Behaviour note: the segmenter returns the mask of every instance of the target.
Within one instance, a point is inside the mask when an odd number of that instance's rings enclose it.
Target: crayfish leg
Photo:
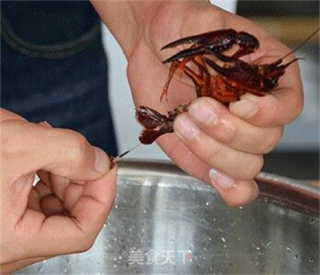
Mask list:
[[[168,100],[168,92],[170,83],[176,71],[179,70],[181,73],[180,77],[182,77],[182,75],[185,69],[186,65],[192,58],[185,58],[181,61],[177,60],[172,62],[171,66],[170,67],[168,78],[165,84],[162,94],[160,98],[160,102],[162,102],[162,101],[165,96],[167,102]]]
[[[199,70],[199,74],[198,74],[188,67],[186,66],[184,67],[184,71],[187,76],[191,79],[194,84],[196,89],[197,97],[205,96],[209,94],[210,86],[210,76],[208,72],[206,67],[203,66],[195,59],[191,61],[197,66]]]
[[[176,71],[179,70],[182,72],[180,76],[181,77],[183,73],[187,63],[194,59],[193,55],[194,56],[200,54],[200,55],[204,53],[204,50],[201,48],[195,48],[195,46],[191,46],[191,48],[186,50],[184,50],[176,54],[163,62],[163,63],[172,62],[170,68],[168,77],[163,90],[162,94],[160,98],[160,102],[162,102],[163,98],[165,97],[167,102],[168,100],[168,91],[170,83]],[[182,58],[182,62],[178,60]]]
[[[169,74],[167,80],[163,89],[163,91],[160,98],[160,102],[162,102],[162,101],[165,96],[167,102],[168,100],[168,91],[170,83],[173,77],[175,72],[179,67],[181,62],[178,60],[177,60],[173,62],[172,63],[170,67]]]
[[[225,79],[222,76],[218,75],[215,80],[215,86],[213,90],[212,88],[212,93],[210,96],[223,104],[227,105],[231,102],[232,102],[236,101],[240,99],[241,92],[228,84]]]

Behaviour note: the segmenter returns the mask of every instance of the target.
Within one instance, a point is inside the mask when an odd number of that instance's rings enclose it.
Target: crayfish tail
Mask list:
[[[141,106],[136,109],[136,118],[140,124],[146,128],[147,129],[154,129],[160,126],[166,118],[166,116],[165,116],[153,109],[148,107],[142,106]]]
[[[156,139],[167,132],[164,126],[168,124],[168,117],[162,114],[151,108],[143,106],[141,106],[136,109],[136,117],[138,121],[144,128],[144,129],[139,138],[140,142],[143,144],[149,144],[153,143]]]
[[[145,129],[141,134],[139,138],[139,139],[141,143],[146,145],[151,144],[159,137],[165,133],[160,131],[160,130],[149,129]]]

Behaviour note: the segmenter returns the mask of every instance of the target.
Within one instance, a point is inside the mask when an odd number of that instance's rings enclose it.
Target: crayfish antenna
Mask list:
[[[305,40],[298,46],[293,50],[291,51],[287,54],[280,59],[283,59],[295,52],[303,46],[315,35],[316,35],[316,33],[320,31],[320,27],[318,28]]]
[[[285,69],[286,68],[292,64],[293,63],[299,60],[305,60],[305,58],[298,57],[300,58],[296,58],[291,61],[287,63],[282,65]]]
[[[134,150],[142,144],[140,143],[136,145],[128,150],[127,150],[124,152],[115,157],[113,157],[113,162],[117,162],[118,161],[128,154],[129,153]]]

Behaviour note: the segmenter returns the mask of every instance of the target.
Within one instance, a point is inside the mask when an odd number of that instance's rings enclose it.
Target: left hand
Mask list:
[[[214,30],[231,28],[250,32],[258,38],[261,46],[256,52],[244,58],[248,62],[269,63],[278,59],[291,51],[266,31],[252,22],[241,17],[226,12],[205,2],[175,1],[164,1],[159,7],[151,19],[146,22],[142,32],[128,57],[128,77],[136,106],[147,106],[164,113],[183,103],[193,102],[188,112],[179,116],[174,123],[175,134],[165,135],[159,138],[157,142],[170,158],[180,167],[189,174],[214,186],[228,205],[237,206],[246,204],[253,200],[258,194],[258,188],[253,179],[263,167],[263,155],[271,151],[280,140],[284,126],[298,116],[302,109],[303,101],[302,86],[297,62],[287,68],[285,75],[280,79],[279,86],[273,93],[264,97],[259,97],[248,94],[242,97],[240,101],[230,104],[229,109],[212,98],[200,98],[195,100],[195,91],[193,86],[183,78],[179,79],[177,74],[171,84],[169,91],[169,102],[164,101],[160,103],[159,99],[168,75],[168,67],[161,62],[178,50],[160,51],[161,47],[174,40],[187,36]]]
[[[20,116],[0,108],[1,136],[0,140],[1,158],[0,185],[0,222],[1,226],[0,235],[0,274],[7,274],[35,262],[64,254],[79,252],[89,249],[93,244],[111,210],[116,192],[116,169],[111,169],[111,163],[109,157],[100,149],[93,146],[79,133],[66,129],[53,128],[46,123],[33,124]],[[35,186],[32,185],[36,173],[40,179]]]

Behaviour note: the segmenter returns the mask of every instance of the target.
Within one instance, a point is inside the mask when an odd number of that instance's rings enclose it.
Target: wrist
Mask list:
[[[135,45],[144,33],[151,19],[163,1],[96,1],[92,0],[91,2],[97,11],[100,17],[117,40],[127,58],[129,57]]]

